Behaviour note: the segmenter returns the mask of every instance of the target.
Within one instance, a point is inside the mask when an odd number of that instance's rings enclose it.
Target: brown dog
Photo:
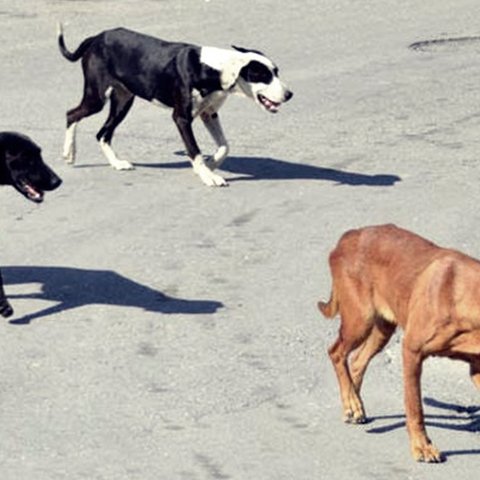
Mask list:
[[[338,338],[328,351],[338,379],[345,421],[355,423],[365,422],[365,414],[360,394],[361,385],[368,363],[387,343],[398,325],[404,328],[403,355],[406,421],[412,455],[416,461],[435,462],[443,461],[441,454],[426,435],[421,398],[420,380],[423,360],[432,355],[462,360],[470,363],[470,375],[475,385],[480,389],[480,262],[457,251],[439,247],[415,234],[392,225],[382,225],[363,228],[346,232],[330,255],[329,261],[332,274],[332,294],[328,303],[318,302],[319,310],[330,319],[340,312],[341,322]],[[349,365],[348,355],[356,350]]]

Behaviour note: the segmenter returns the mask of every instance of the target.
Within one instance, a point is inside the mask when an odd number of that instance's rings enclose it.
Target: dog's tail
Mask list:
[[[339,304],[336,292],[335,286],[333,285],[330,299],[327,303],[322,301],[318,301],[317,306],[321,313],[327,318],[332,318],[336,316],[339,310]]]
[[[65,44],[63,33],[63,25],[59,22],[57,25],[57,34],[58,44],[61,54],[68,60],[72,62],[78,61],[83,55],[95,37],[90,37],[84,40],[74,52],[70,52],[67,48]]]

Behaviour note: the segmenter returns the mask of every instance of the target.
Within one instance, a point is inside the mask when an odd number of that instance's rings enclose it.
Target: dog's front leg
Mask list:
[[[206,112],[202,112],[200,116],[206,128],[215,142],[218,148],[212,157],[209,157],[206,161],[207,166],[212,170],[219,168],[227,156],[229,151],[229,147],[223,132],[219,117],[217,111],[210,111]]]
[[[0,314],[4,317],[8,317],[12,315],[13,313],[13,309],[9,303],[5,295],[5,293],[3,287],[3,279],[0,271]]]
[[[176,124],[184,143],[192,163],[193,170],[207,186],[223,186],[227,185],[226,180],[220,176],[212,172],[205,163],[205,162],[198,146],[193,133],[192,124],[193,118],[191,113],[184,113],[185,111],[190,112],[191,109],[181,111],[178,107],[174,108],[173,119]]]
[[[433,463],[442,461],[441,454],[428,437],[425,428],[421,396],[421,384],[420,386],[423,359],[421,353],[410,349],[404,339],[402,352],[403,356],[404,380],[404,388],[406,419],[407,429],[410,439],[410,447],[413,458],[417,461]]]

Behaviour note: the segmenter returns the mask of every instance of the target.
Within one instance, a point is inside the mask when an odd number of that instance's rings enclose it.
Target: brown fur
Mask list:
[[[440,462],[443,456],[426,435],[421,398],[420,380],[423,360],[429,356],[440,356],[467,361],[470,365],[470,374],[475,385],[480,389],[480,262],[455,250],[442,248],[415,234],[392,225],[383,225],[363,228],[346,232],[330,255],[330,266],[332,274],[332,294],[328,303],[318,302],[319,309],[328,318],[340,313],[341,323],[338,338],[328,350],[338,379],[345,421],[355,423],[364,422],[366,417],[360,394],[363,377],[369,362],[387,343],[398,325],[404,329],[402,352],[404,371],[404,394],[407,429],[409,434],[411,451],[415,461]],[[354,352],[350,363],[347,357]]]

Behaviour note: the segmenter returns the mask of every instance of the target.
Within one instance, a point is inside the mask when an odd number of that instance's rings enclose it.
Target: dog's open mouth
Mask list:
[[[260,94],[258,96],[259,103],[260,102],[266,110],[272,113],[277,113],[279,108],[281,104],[279,102],[275,102]]]
[[[41,190],[32,186],[31,184],[23,180],[20,184],[20,188],[23,194],[30,200],[34,202],[39,203],[43,201],[44,196],[44,192]]]

